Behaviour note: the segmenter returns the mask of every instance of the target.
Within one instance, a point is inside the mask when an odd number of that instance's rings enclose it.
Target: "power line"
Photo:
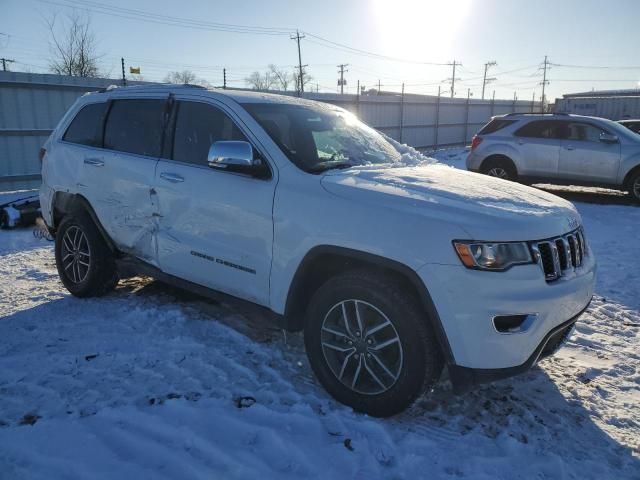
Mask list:
[[[98,13],[136,20],[142,20],[154,23],[206,30],[222,31],[226,32],[264,35],[289,35],[294,29],[270,27],[265,27],[202,21],[181,17],[174,17],[141,10],[112,6],[86,0],[37,0],[41,2],[69,8],[76,8],[80,7],[86,10]]]
[[[450,65],[450,63],[419,61],[384,55],[362,49],[351,47],[347,45],[332,41],[309,32],[305,31],[305,34],[319,41],[320,42],[312,42],[329,48],[336,47],[347,51],[351,53],[358,54],[375,58],[398,62],[423,65],[446,66]]]
[[[550,63],[548,64],[557,67],[569,68],[584,69],[602,69],[623,70],[640,70],[640,66],[613,66],[591,65],[574,65],[564,64]]]
[[[3,71],[7,71],[6,64],[9,63],[15,63],[15,60],[6,58],[2,57],[4,58],[0,58],[0,60],[2,63],[2,65]]]

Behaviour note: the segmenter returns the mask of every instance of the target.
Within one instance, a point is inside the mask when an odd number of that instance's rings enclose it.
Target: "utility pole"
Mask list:
[[[404,142],[403,141],[404,121],[404,103],[405,89],[405,85],[403,81],[402,85],[401,94],[400,115],[400,143]]]
[[[485,87],[488,82],[495,81],[496,79],[495,77],[489,78],[487,78],[487,73],[489,68],[498,64],[494,61],[491,61],[486,63],[485,64],[482,91],[481,99],[484,100],[485,96]]]
[[[306,36],[302,35],[302,37],[297,29],[295,37],[294,35],[289,38],[296,40],[297,42],[298,53],[299,61],[299,96],[304,93],[304,78],[303,67],[301,59],[301,53],[300,40]]]
[[[534,113],[535,99],[535,90],[532,95],[531,114],[532,113]]]
[[[226,89],[227,85],[226,76],[226,68],[223,68],[223,89]]]
[[[340,64],[338,65],[340,76],[340,80],[339,78],[338,84],[340,87],[340,93],[342,96],[343,92],[343,88],[345,84],[344,75],[345,72],[349,71],[344,69],[349,65],[347,64]]]
[[[451,64],[447,64],[452,66],[453,70],[451,80],[451,98],[453,98],[455,94],[456,68],[456,66],[462,66],[462,64],[454,60]]]
[[[7,71],[6,64],[7,63],[13,63],[16,61],[12,59],[2,58],[1,57],[3,71]]]
[[[549,57],[545,55],[545,57],[543,67],[543,77],[542,86],[541,107],[541,113],[544,113],[545,91],[545,86],[549,83],[547,79],[547,69],[549,65],[548,58]]]
[[[126,86],[125,67],[125,61],[123,57],[121,58],[122,74],[122,80],[123,86]]]

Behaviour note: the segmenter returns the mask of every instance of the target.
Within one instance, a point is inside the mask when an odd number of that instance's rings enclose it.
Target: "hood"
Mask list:
[[[469,234],[469,239],[502,241],[515,240],[539,240],[566,233],[581,224],[581,219],[575,208],[570,202],[543,191],[515,183],[442,165],[435,164],[415,167],[355,167],[345,170],[331,170],[323,176],[321,183],[328,192],[353,201],[369,202],[374,207],[397,209],[440,220],[452,222]]]

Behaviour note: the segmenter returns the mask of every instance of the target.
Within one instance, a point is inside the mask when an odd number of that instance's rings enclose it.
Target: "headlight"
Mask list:
[[[489,242],[454,241],[454,247],[462,263],[468,268],[487,270],[505,270],[514,265],[533,263],[533,259],[527,243],[523,242],[495,243]]]

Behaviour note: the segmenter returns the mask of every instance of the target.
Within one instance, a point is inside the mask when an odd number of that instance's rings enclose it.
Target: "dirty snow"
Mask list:
[[[640,354],[640,244],[636,230],[640,224],[640,208],[622,205],[579,204],[578,208],[600,266],[595,299],[567,346],[525,375],[483,387],[462,396],[453,396],[446,378],[439,383],[432,397],[421,400],[407,412],[385,421],[354,413],[331,399],[315,381],[304,354],[301,335],[284,334],[256,314],[201,299],[142,278],[122,282],[116,292],[104,298],[81,300],[68,295],[57,278],[51,244],[34,238],[28,228],[0,233],[0,479],[223,478],[321,478],[640,479]]]

